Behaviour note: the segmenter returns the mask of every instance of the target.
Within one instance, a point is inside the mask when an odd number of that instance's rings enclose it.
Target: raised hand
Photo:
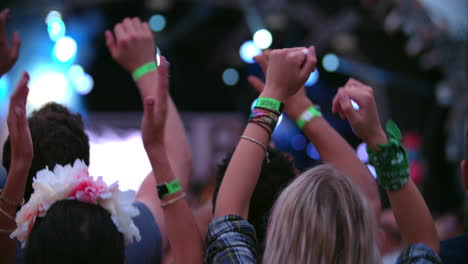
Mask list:
[[[157,70],[157,85],[152,86],[156,89],[155,93],[156,97],[148,96],[144,98],[144,112],[142,122],[142,136],[144,145],[147,152],[155,146],[164,142],[164,131],[168,109],[169,72],[169,63],[165,57],[161,56],[160,65]]]
[[[114,60],[130,73],[147,62],[155,61],[156,49],[153,35],[147,22],[141,22],[139,18],[125,18],[122,22],[115,25],[113,32],[109,30],[105,31],[106,44]]]
[[[339,89],[333,101],[332,110],[334,113],[338,113],[342,119],[347,119],[359,137],[364,141],[371,145],[378,143],[385,143],[386,141],[385,133],[383,132],[379,118],[372,87],[367,86],[354,79],[349,79],[345,86]],[[352,105],[351,99],[357,102],[360,107],[360,110],[355,110]]]
[[[19,50],[21,42],[20,39],[19,34],[16,32],[13,34],[11,46],[8,43],[8,39],[6,25],[7,21],[10,16],[10,9],[4,9],[0,14],[0,76],[1,76],[10,70],[16,62],[18,58],[19,54]]]
[[[316,64],[315,48],[312,46],[308,48],[295,48],[276,50],[271,51],[268,57],[268,68],[266,74],[266,87],[262,94],[263,97],[268,97],[284,101],[297,92],[304,84],[311,73],[315,68]]]
[[[15,90],[11,96],[7,118],[7,122],[11,144],[12,160],[12,168],[14,164],[26,169],[28,173],[33,157],[33,148],[31,136],[27,118],[26,115],[26,103],[29,90],[27,84],[29,80],[29,73],[24,72]]]
[[[295,119],[309,106],[312,104],[311,100],[307,97],[305,89],[302,83],[302,88],[299,89],[294,95],[290,97],[285,105],[284,111],[292,118]],[[264,50],[263,53],[255,57],[254,58],[259,65],[266,74],[268,67],[269,56],[272,50]],[[248,76],[248,81],[251,86],[261,93],[265,87],[265,83],[261,79],[253,75]]]

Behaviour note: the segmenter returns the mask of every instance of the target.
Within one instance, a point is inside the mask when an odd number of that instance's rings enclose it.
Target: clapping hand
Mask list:
[[[33,157],[33,146],[27,117],[26,116],[26,103],[29,90],[27,84],[29,80],[29,73],[24,72],[13,93],[10,99],[9,110],[8,109],[7,122],[11,145],[12,159],[12,167],[14,164],[20,168],[29,170]]]
[[[153,35],[147,22],[141,22],[139,18],[125,18],[122,22],[115,25],[113,32],[109,30],[105,31],[106,44],[113,59],[131,74],[139,67],[144,64],[155,60],[156,53],[156,49]]]

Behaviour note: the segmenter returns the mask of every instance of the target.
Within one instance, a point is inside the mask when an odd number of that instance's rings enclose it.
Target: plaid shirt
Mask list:
[[[442,264],[440,257],[430,248],[424,244],[418,243],[419,244],[414,244],[404,249],[400,255],[398,259],[396,264]]]
[[[256,232],[254,228],[250,223],[238,216],[234,215],[225,215],[212,220],[210,224],[206,240],[207,242],[207,247],[205,257],[205,263],[208,264],[214,263],[219,264],[229,264],[233,263],[252,264],[257,263],[257,245]]]
[[[257,248],[256,233],[254,228],[250,223],[238,216],[234,215],[227,215],[213,219],[209,226],[207,237],[207,247],[205,257],[205,263],[210,264],[214,263],[219,264],[230,264],[234,263],[249,264],[255,264],[257,257]],[[396,264],[443,264],[438,255],[429,247],[421,243],[410,246],[404,249],[397,260]]]

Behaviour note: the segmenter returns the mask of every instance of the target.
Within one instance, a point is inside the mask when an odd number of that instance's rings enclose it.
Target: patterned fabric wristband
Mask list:
[[[373,153],[367,146],[367,151],[369,158],[369,163],[375,167],[377,175],[377,182],[385,189],[389,191],[395,191],[401,189],[406,184],[409,179],[409,164],[406,150],[400,143],[402,136],[400,130],[393,121],[389,120],[386,125],[386,129],[388,133],[388,142],[385,144],[378,144],[379,151]]]

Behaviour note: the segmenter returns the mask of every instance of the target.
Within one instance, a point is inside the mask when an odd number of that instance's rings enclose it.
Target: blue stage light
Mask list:
[[[334,72],[338,69],[340,64],[339,59],[335,54],[329,53],[324,56],[322,60],[322,65],[325,70],[329,72]]]
[[[305,83],[305,86],[312,86],[318,82],[319,78],[319,72],[317,68],[315,68],[315,70],[311,73],[309,77]]]
[[[237,70],[233,68],[228,68],[223,72],[222,77],[224,83],[229,86],[233,86],[237,84],[239,80],[239,74]]]
[[[245,61],[247,63],[253,63],[255,62],[253,58],[256,56],[261,54],[261,50],[256,46],[252,40],[249,40],[242,44],[242,45],[240,48],[240,56],[244,62]]]
[[[65,36],[66,30],[65,24],[64,23],[61,18],[57,17],[55,17],[50,20],[47,28],[50,39],[55,42]]]

